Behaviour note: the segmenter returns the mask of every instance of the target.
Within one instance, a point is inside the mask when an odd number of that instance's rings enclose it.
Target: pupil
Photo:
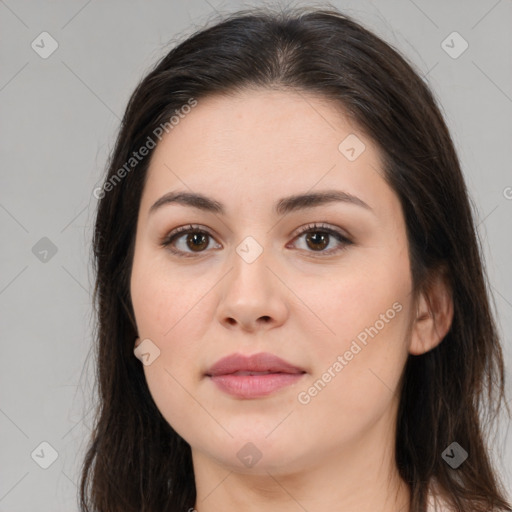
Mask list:
[[[198,233],[194,233],[190,235],[189,234],[188,241],[192,240],[192,244],[191,248],[195,250],[196,249],[200,249],[205,248],[201,246],[207,245],[207,241],[205,245],[205,242],[206,238],[205,234]],[[198,239],[202,239],[202,243],[196,244],[196,241],[198,241]]]
[[[320,234],[320,237],[316,236],[321,232],[316,232],[312,235],[308,235],[307,240],[310,241],[313,239],[313,244],[317,244],[321,243],[323,245],[319,248],[321,249],[325,248],[328,245],[327,242],[328,235],[324,233]],[[321,241],[318,239],[320,238],[322,239]],[[314,246],[313,249],[315,249]]]

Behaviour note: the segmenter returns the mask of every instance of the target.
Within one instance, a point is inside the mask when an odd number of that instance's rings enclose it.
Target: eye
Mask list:
[[[203,229],[199,226],[189,225],[177,228],[167,235],[161,242],[161,246],[167,248],[173,253],[181,257],[193,257],[206,251],[210,244],[210,239],[214,237],[205,229]],[[311,249],[309,252],[314,252],[329,255],[337,253],[353,243],[339,231],[322,224],[313,223],[308,225],[301,229],[294,239],[295,240],[305,236],[306,250]],[[337,246],[328,250],[323,250],[330,245],[333,237],[337,242]],[[219,243],[217,249],[222,247]]]
[[[345,246],[353,244],[354,243],[350,240],[339,231],[322,224],[310,224],[301,229],[297,236],[293,239],[295,240],[305,236],[306,250],[309,248],[313,252],[329,255],[340,252],[345,249]],[[330,245],[333,237],[337,243],[336,247],[327,250],[323,250]]]
[[[209,238],[213,238],[211,234],[206,230],[202,229],[198,226],[189,225],[177,228],[167,235],[161,243],[162,247],[167,247],[170,251],[179,256],[188,257],[193,257],[194,253],[201,254],[209,245]],[[184,243],[180,249],[175,247],[184,237]],[[187,252],[187,248],[191,249],[191,252]],[[217,248],[221,248],[220,243]]]

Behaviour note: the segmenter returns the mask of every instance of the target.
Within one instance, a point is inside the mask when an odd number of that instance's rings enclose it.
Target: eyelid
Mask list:
[[[313,222],[300,227],[294,232],[292,242],[304,234],[310,232],[323,232],[335,238],[343,246],[325,251],[305,251],[316,257],[326,257],[332,254],[337,254],[343,251],[346,247],[354,243],[349,235],[344,234],[341,229],[324,222]],[[184,235],[192,233],[203,233],[215,240],[217,235],[212,234],[211,230],[202,225],[194,224],[188,224],[174,229],[169,233],[164,236],[159,245],[169,250],[173,253],[181,257],[200,257],[209,251],[200,251],[196,253],[178,250],[171,248],[174,241]]]
[[[196,232],[197,233],[205,233],[213,239],[217,237],[209,229],[204,226],[196,224],[189,224],[187,225],[181,226],[174,229],[163,237],[159,243],[162,247],[167,248],[177,239],[181,236],[187,234]],[[182,254],[182,251],[172,250],[171,248],[171,252],[178,253]],[[200,256],[202,252],[200,252],[195,255]],[[194,253],[185,253],[187,254],[194,255]]]
[[[293,238],[292,242],[304,234],[310,232],[324,232],[331,236],[335,237],[342,246],[332,249],[324,251],[307,251],[308,255],[315,257],[326,257],[337,254],[344,251],[348,245],[353,245],[352,237],[343,233],[341,229],[330,225],[330,224],[322,222],[313,222],[299,228]]]
[[[339,227],[330,224],[325,222],[312,222],[298,228],[294,232],[294,238],[303,234],[306,232],[315,230],[319,231],[323,231],[340,236],[347,241],[351,241],[351,236]]]

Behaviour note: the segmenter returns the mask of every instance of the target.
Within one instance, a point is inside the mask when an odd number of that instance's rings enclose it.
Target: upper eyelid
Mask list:
[[[297,236],[309,230],[319,230],[323,229],[327,230],[331,230],[349,239],[350,235],[344,233],[342,228],[333,226],[326,222],[312,222],[295,229],[290,236]],[[197,224],[188,224],[176,228],[172,230],[164,236],[164,240],[180,234],[185,234],[191,231],[204,232],[215,238],[216,236],[210,229],[205,226]]]
[[[332,225],[326,222],[312,222],[314,223],[309,223],[294,230],[295,236],[303,234],[306,232],[315,230],[320,231],[325,230],[328,232],[332,231],[333,232],[348,240],[352,237],[343,230],[343,229]]]
[[[330,234],[339,236],[342,239],[337,242],[349,244],[353,243],[352,236],[345,234],[341,228],[333,226],[326,222],[320,221],[322,222],[312,222],[295,229],[293,232],[293,240],[311,231],[320,231],[324,230]],[[219,243],[216,239],[216,235],[213,234],[210,229],[202,225],[187,224],[174,229],[162,239],[161,245],[170,245],[183,236],[192,232],[196,232],[205,233]]]

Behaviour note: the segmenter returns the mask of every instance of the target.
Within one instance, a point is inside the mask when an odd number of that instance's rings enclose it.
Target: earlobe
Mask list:
[[[409,353],[413,355],[421,355],[431,350],[441,343],[449,331],[452,324],[453,316],[453,302],[452,291],[445,272],[438,271],[430,282],[426,290],[421,293],[418,300],[416,315],[413,323],[410,342]]]

